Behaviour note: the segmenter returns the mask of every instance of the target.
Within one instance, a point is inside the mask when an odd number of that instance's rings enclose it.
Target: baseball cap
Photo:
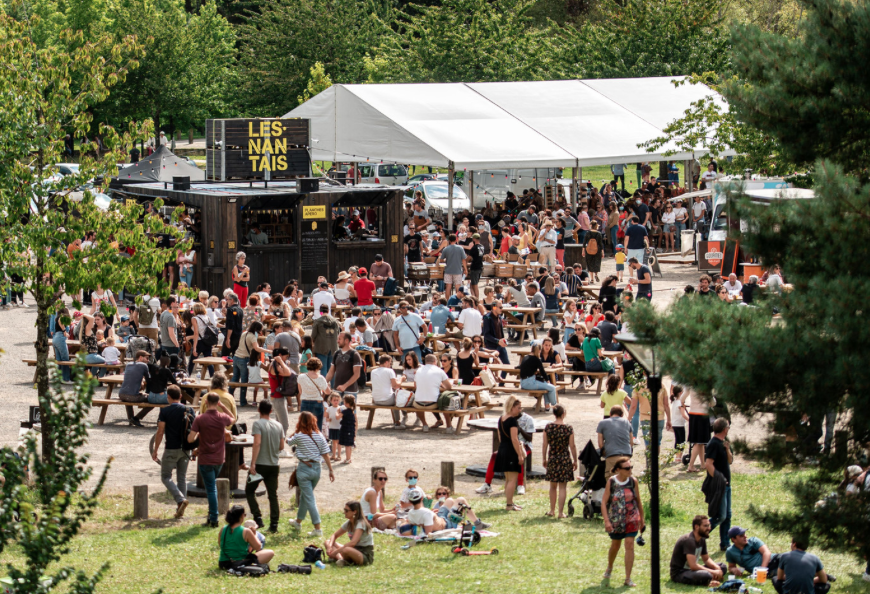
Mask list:
[[[862,467],[857,465],[852,465],[847,468],[847,474],[850,479],[859,476],[863,471]]]
[[[421,501],[424,497],[424,493],[419,489],[415,489],[410,490],[408,497],[408,501],[412,503],[416,503]]]
[[[124,315],[120,317],[120,321],[123,322],[129,321],[129,317],[128,315]]]
[[[729,529],[728,534],[729,539],[732,539],[738,536],[744,535],[748,531],[738,526],[734,526]]]
[[[355,210],[351,213],[354,215],[358,215],[357,216],[361,213],[357,210]]]
[[[617,247],[617,249],[624,249],[624,248],[623,244],[618,244]]]
[[[357,272],[361,276],[366,276],[367,274],[367,269],[363,267],[360,267]]]
[[[478,233],[474,233],[472,236],[473,239],[480,239],[480,234]]]

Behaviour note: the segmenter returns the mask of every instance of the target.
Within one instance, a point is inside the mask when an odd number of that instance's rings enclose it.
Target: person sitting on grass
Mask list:
[[[793,536],[791,543],[791,551],[780,555],[777,575],[771,580],[774,588],[778,594],[825,594],[829,591],[834,578],[826,573],[820,560],[816,555],[806,552],[808,545],[808,538],[801,536]]]
[[[751,573],[757,567],[767,568],[773,578],[779,563],[779,555],[773,555],[767,546],[758,537],[747,537],[747,531],[738,526],[734,526],[729,529],[728,534],[731,544],[726,551],[726,558],[729,573],[739,577],[743,575],[744,571]]]
[[[227,570],[255,563],[260,564],[267,564],[274,556],[274,550],[263,549],[254,531],[242,525],[245,520],[246,514],[244,507],[239,505],[235,505],[230,508],[225,517],[227,524],[220,532],[218,539],[220,549],[219,564],[220,569]]]
[[[710,559],[707,549],[707,540],[713,527],[707,515],[696,515],[692,523],[692,532],[680,537],[675,544],[670,563],[670,576],[672,581],[683,584],[716,587],[720,584],[726,571],[726,566],[722,563],[717,563]]]
[[[413,507],[408,513],[408,524],[401,526],[399,532],[404,533],[411,532],[416,528],[422,529],[423,534],[458,528],[462,519],[460,515],[461,511],[454,514],[452,508],[456,501],[452,499],[445,499],[444,503],[439,506],[437,512],[424,507],[424,493],[419,489],[413,489],[408,498]],[[481,522],[469,508],[467,512],[478,530],[483,529],[490,526]]]
[[[325,543],[327,555],[336,561],[336,566],[342,567],[348,564],[361,566],[370,565],[374,560],[374,542],[370,524],[363,514],[360,503],[356,501],[349,501],[344,506],[344,514],[346,521]],[[350,541],[345,545],[338,544],[338,539],[345,534],[349,535]]]
[[[449,488],[445,486],[439,486],[435,492],[435,497],[432,502],[432,510],[439,514],[444,514],[449,515],[449,512],[441,511],[445,508],[449,510],[455,510],[458,516],[464,507],[466,517],[472,521],[478,530],[489,528],[491,524],[482,522],[476,515],[470,506],[466,498],[462,497],[451,498],[451,493]],[[456,509],[459,505],[463,506],[457,510]]]

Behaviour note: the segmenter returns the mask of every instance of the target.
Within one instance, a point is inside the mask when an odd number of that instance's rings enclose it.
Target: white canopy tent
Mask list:
[[[663,135],[663,128],[690,108],[692,102],[716,93],[706,86],[685,84],[675,88],[672,81],[684,77],[482,83],[334,85],[283,116],[310,119],[312,159],[336,162],[378,161],[447,167],[451,175],[456,170],[551,167],[573,167],[576,181],[577,170],[583,166],[663,160],[685,160],[707,152],[704,147],[665,156],[675,146],[666,146],[651,154],[637,145]]]

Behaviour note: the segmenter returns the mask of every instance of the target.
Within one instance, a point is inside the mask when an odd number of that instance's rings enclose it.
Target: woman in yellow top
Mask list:
[[[629,407],[631,400],[626,391],[620,389],[622,382],[621,378],[617,375],[609,375],[607,382],[606,390],[601,396],[601,401],[600,406],[605,412],[604,418],[609,418],[609,412],[613,406],[621,406],[625,409]]]
[[[631,399],[631,405],[628,418],[631,419],[638,407],[640,411],[640,425],[646,447],[649,451],[650,443],[651,413],[650,393],[646,385],[637,385],[633,391]],[[658,444],[660,447],[662,437],[664,430],[671,430],[671,425],[670,408],[668,400],[668,393],[663,387],[659,392],[658,397],[657,419],[658,429]],[[649,470],[649,460],[647,457],[647,470]]]

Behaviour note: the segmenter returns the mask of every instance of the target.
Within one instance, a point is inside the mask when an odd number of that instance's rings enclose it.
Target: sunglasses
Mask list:
[[[633,468],[633,466],[621,466],[623,467],[618,467],[618,469],[626,470],[631,471]]]
[[[377,477],[377,479],[376,480],[385,482],[389,480],[388,479],[387,477]]]
[[[473,344],[482,344],[482,341],[473,341]]]
[[[450,359],[441,359],[442,364],[443,363],[450,362]]]
[[[345,513],[352,513],[352,510],[348,509],[350,508],[346,508],[342,511]]]
[[[373,312],[373,315],[381,315],[381,312],[380,311],[377,311]]]

